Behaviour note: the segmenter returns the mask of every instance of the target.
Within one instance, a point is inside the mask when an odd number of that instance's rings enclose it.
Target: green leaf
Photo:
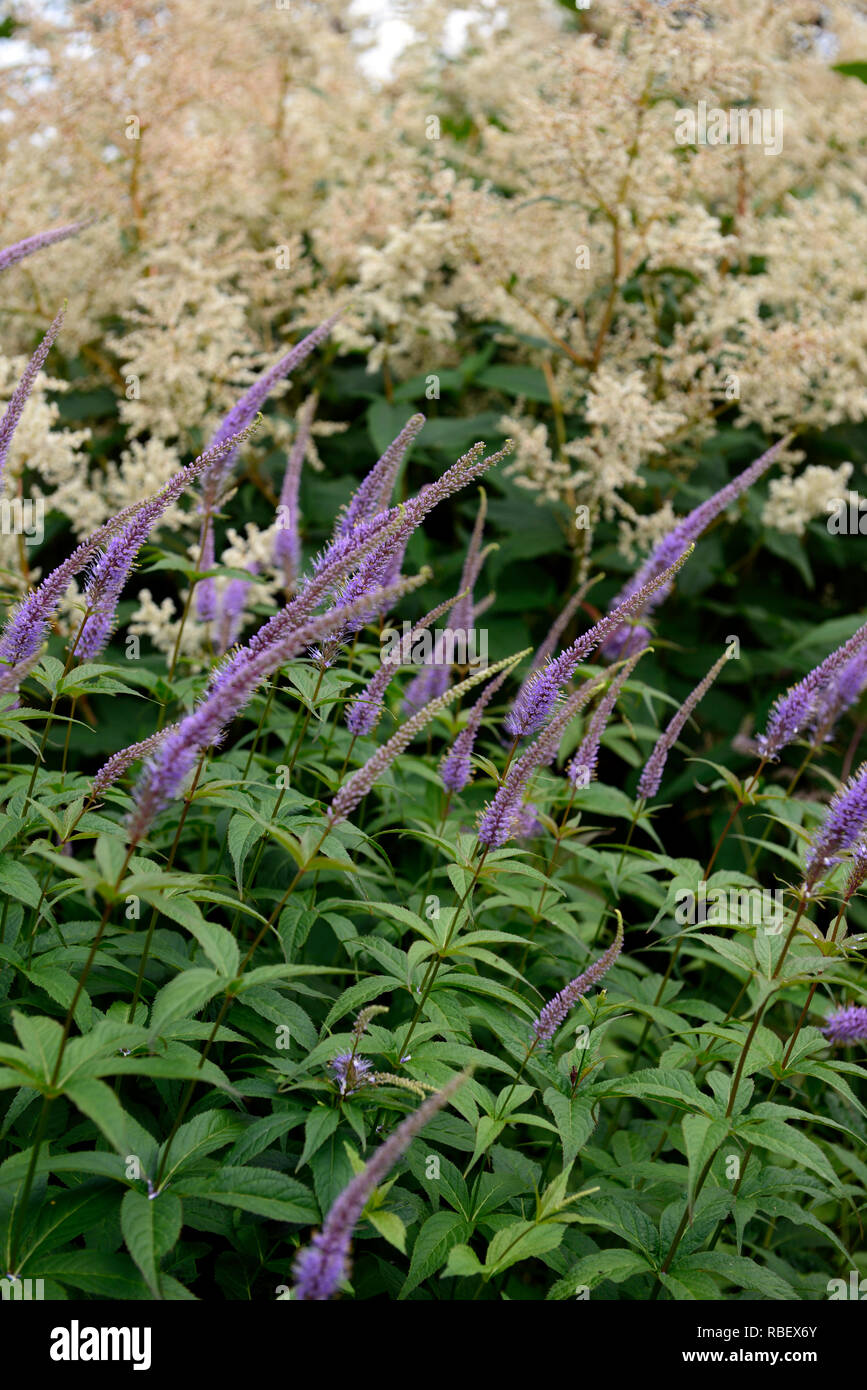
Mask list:
[[[309,1225],[317,1220],[319,1215],[311,1193],[300,1183],[283,1174],[260,1168],[227,1166],[206,1176],[179,1175],[174,1189],[180,1197],[197,1197],[280,1221]]]
[[[296,1171],[306,1164],[322,1145],[337,1129],[340,1117],[337,1109],[320,1105],[315,1107],[309,1114],[305,1127],[305,1139],[304,1148],[296,1166]]]
[[[518,1221],[499,1230],[489,1244],[485,1261],[486,1278],[498,1274],[520,1261],[545,1254],[557,1248],[565,1235],[565,1225],[548,1222],[540,1224],[523,1221]]]
[[[122,1233],[128,1250],[157,1300],[162,1297],[159,1279],[159,1261],[175,1244],[180,1234],[182,1222],[182,1205],[177,1196],[170,1192],[163,1192],[151,1198],[136,1190],[129,1190],[123,1198],[120,1215]]]
[[[586,1096],[577,1095],[571,1099],[553,1088],[548,1088],[544,1094],[544,1101],[554,1116],[563,1149],[563,1163],[565,1168],[569,1167],[584,1144],[593,1132],[596,1122],[593,1115],[593,1101]]]
[[[469,1225],[458,1213],[451,1211],[442,1211],[433,1214],[424,1221],[414,1243],[408,1276],[398,1295],[398,1299],[403,1299],[442,1266],[446,1261],[450,1251],[455,1244],[468,1240],[471,1233]]]
[[[226,980],[212,970],[202,967],[193,967],[182,972],[161,989],[155,999],[152,1011],[149,1030],[152,1037],[165,1030],[175,1020],[189,1018],[199,1012],[208,1001],[225,988]]]

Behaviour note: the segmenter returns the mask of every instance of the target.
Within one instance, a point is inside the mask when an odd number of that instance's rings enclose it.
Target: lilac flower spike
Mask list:
[[[841,1045],[848,1045],[858,1042],[867,1041],[867,1006],[847,1005],[829,1015],[822,1030],[832,1044]]]
[[[306,401],[299,418],[296,435],[291,448],[282,485],[278,508],[278,527],[274,544],[274,561],[282,567],[285,588],[293,592],[297,586],[301,562],[301,545],[299,533],[299,494],[302,465],[311,431],[317,400],[315,392]]]
[[[859,841],[867,824],[867,761],[857,771],[838,791],[830,802],[824,823],[813,841],[807,861],[802,892],[808,898],[815,887],[823,881],[832,867]]]
[[[223,655],[235,644],[243,624],[244,610],[247,595],[251,586],[251,582],[238,578],[231,578],[222,593],[219,611],[219,618],[215,635],[215,648],[218,654]],[[246,567],[253,576],[259,572],[259,565],[254,561]]]
[[[554,660],[532,674],[519,693],[505,722],[508,732],[515,738],[532,733],[543,727],[556,706],[562,688],[571,678],[579,663],[631,614],[645,607],[649,598],[661,587],[668,584],[690,555],[693,549],[692,544],[662,572],[652,577],[568,647]]]
[[[333,799],[328,813],[330,822],[334,825],[351,814],[381,775],[435,715],[487,678],[505,668],[510,669],[528,652],[522,652],[483,670],[474,672],[463,681],[432,701],[406,721],[340,788]]]
[[[98,800],[110,786],[114,784],[135,761],[145,758],[155,750],[165,738],[177,730],[177,723],[165,727],[144,739],[125,748],[112,755],[93,777],[89,797],[92,802]]]
[[[586,682],[566,700],[545,729],[511,766],[493,798],[483,810],[477,833],[479,841],[489,849],[500,847],[515,834],[515,824],[520,815],[523,793],[531,777],[537,769],[554,761],[563,735],[570,722],[598,689],[599,681],[591,679]]]
[[[297,367],[327,338],[340,315],[340,310],[307,335],[258,378],[237,402],[224,419],[208,447],[215,448],[239,433],[255,418],[275,385]],[[203,526],[200,546],[202,553],[202,569],[210,569],[213,564],[212,513],[217,510],[221,493],[235,460],[237,445],[206,474],[202,494]],[[211,621],[217,615],[213,579],[201,580],[196,593],[197,613],[201,621]]]
[[[62,309],[55,317],[29,362],[18,385],[12,395],[0,422],[0,482],[2,482],[12,438],[37,377],[59,332],[64,316]]]
[[[0,251],[0,273],[26,257],[59,241],[72,237],[92,224],[93,219],[85,221],[68,224],[59,228],[35,234],[9,246]]]
[[[765,733],[757,738],[759,753],[765,760],[776,760],[780,751],[793,742],[814,722],[821,716],[825,694],[857,655],[867,650],[867,624],[863,624],[847,642],[836,649],[821,663],[775,701],[771,709]]]
[[[595,984],[603,977],[616,961],[622,949],[624,938],[623,919],[618,911],[617,916],[618,925],[614,941],[602,955],[580,975],[574,979],[549,1001],[534,1020],[531,1026],[535,1039],[534,1046],[548,1042],[553,1038],[576,1002]]]
[[[75,641],[75,654],[83,660],[92,660],[105,648],[114,630],[118,602],[143,544],[170,504],[199,476],[222,457],[222,453],[237,447],[237,443],[252,433],[257,426],[255,421],[235,439],[231,439],[211,449],[178,473],[152,498],[147,500],[120,534],[112,539],[91,569],[85,593],[88,612]]]
[[[458,734],[451,748],[440,765],[440,775],[447,791],[453,794],[462,791],[471,778],[471,758],[475,743],[482,721],[484,711],[493,696],[503,683],[508,675],[508,670],[504,670],[489,683],[471,709],[465,726]]]
[[[354,526],[360,521],[369,519],[389,506],[397,473],[408,448],[425,424],[425,416],[419,413],[412,416],[357,488],[345,510],[339,519],[335,532],[335,539],[349,536]]]
[[[690,512],[661,540],[641,567],[613,601],[609,609],[612,613],[651,579],[661,574],[689,544],[695,542],[712,521],[765,473],[781,451],[790,443],[794,436],[789,434],[774,445],[727,485]],[[610,660],[629,654],[647,641],[649,634],[645,627],[633,632],[627,627],[613,631],[606,639],[604,653]],[[657,586],[650,601],[631,611],[636,617],[658,605],[668,594],[670,585]]]
[[[176,798],[185,779],[192,770],[200,756],[219,741],[227,725],[249,701],[259,684],[301,651],[340,627],[360,606],[361,600],[353,606],[338,607],[297,627],[287,634],[255,651],[250,644],[236,652],[233,658],[214,673],[205,696],[196,708],[181,721],[175,733],[162,742],[155,757],[147,763],[134,792],[135,805],[128,826],[129,843],[139,844],[158,814]],[[429,571],[422,571],[417,577],[400,580],[381,595],[391,601],[429,579]]]
[[[630,657],[612,682],[593,714],[581,743],[567,769],[567,775],[572,783],[586,786],[595,777],[601,739],[624,685],[639,660],[648,649],[643,649]]]
[[[311,1243],[299,1252],[294,1266],[296,1299],[300,1301],[326,1301],[333,1296],[350,1273],[350,1245],[354,1230],[372,1193],[383,1181],[418,1133],[441,1110],[470,1074],[463,1072],[449,1081],[437,1092],[424,1101],[415,1111],[405,1117],[342,1192],[331,1208],[321,1230],[313,1236]]]
[[[669,753],[677,740],[690,715],[710,688],[729,657],[727,649],[692,691],[675,714],[658,740],[638,782],[638,798],[648,800],[657,794]]]
[[[447,610],[452,607],[455,600],[451,597],[429,612],[405,634],[401,637],[397,662],[390,653],[387,660],[384,653],[380,666],[363,691],[358,694],[347,708],[345,722],[350,732],[356,737],[368,735],[374,731],[381,717],[386,691],[400,664],[410,661],[413,642],[420,635]]]

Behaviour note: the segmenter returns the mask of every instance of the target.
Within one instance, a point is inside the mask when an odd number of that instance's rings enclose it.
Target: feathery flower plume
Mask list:
[[[479,698],[471,708],[465,726],[458,734],[451,748],[444,758],[440,766],[440,775],[447,790],[452,793],[460,792],[470,780],[471,772],[471,758],[485,709],[496,692],[502,685],[509,674],[508,670],[502,670],[485,688]]]
[[[647,649],[643,649],[630,657],[612,682],[592,715],[581,743],[567,769],[567,774],[571,782],[586,785],[595,778],[602,735],[626,681]]]
[[[624,938],[623,919],[618,911],[617,916],[618,924],[614,941],[600,957],[581,974],[568,984],[545,1005],[531,1025],[537,1044],[544,1044],[552,1039],[578,999],[603,977],[616,961],[622,949]]]
[[[510,668],[527,653],[526,652],[504,659],[483,671],[478,671],[434,700],[410,718],[358,769],[346,781],[335,794],[328,812],[329,819],[333,825],[350,815],[381,775],[434,716],[489,676],[505,668]]]
[[[638,798],[647,800],[655,796],[659,788],[669,753],[694,709],[708,691],[729,657],[728,649],[714,664],[705,676],[692,691],[675,714],[658,740],[642,773],[638,785]]]
[[[93,219],[65,225],[56,229],[35,234],[0,250],[0,273],[31,254],[55,243],[73,236],[92,225]]]
[[[355,1227],[372,1193],[383,1181],[415,1137],[442,1108],[470,1075],[466,1071],[454,1077],[410,1114],[406,1116],[341,1193],[330,1210],[321,1230],[313,1236],[311,1243],[299,1252],[294,1266],[295,1296],[299,1301],[325,1301],[331,1298],[350,1273],[350,1244]]]
[[[180,722],[175,733],[162,742],[155,757],[147,763],[134,792],[135,805],[128,824],[129,843],[138,844],[158,814],[176,798],[184,781],[203,752],[218,742],[228,724],[249,701],[258,685],[306,647],[328,635],[352,617],[364,600],[357,600],[355,605],[335,608],[299,627],[254,653],[249,645],[236,653],[234,658],[216,672],[204,697],[197,707]],[[423,570],[417,577],[399,580],[381,595],[384,600],[392,601],[427,581],[431,572]]]
[[[142,545],[167,509],[193,481],[258,428],[258,418],[238,435],[208,450],[186,467],[175,474],[153,498],[146,500],[120,534],[110,540],[103,553],[94,562],[86,585],[85,596],[88,611],[75,645],[76,655],[85,660],[93,660],[107,645],[116,624],[116,610],[122,592],[133,569]]]
[[[144,739],[125,748],[112,755],[95,775],[92,781],[89,796],[92,801],[98,800],[109,787],[114,784],[133,763],[150,755],[168,735],[175,733],[179,725],[173,724],[155,732]]]
[[[480,842],[490,848],[498,848],[514,835],[516,821],[520,815],[523,793],[532,775],[537,769],[554,761],[564,732],[573,718],[588,701],[599,687],[599,680],[590,679],[567,699],[544,730],[511,766],[495,795],[482,812],[477,833]]]
[[[314,392],[306,401],[298,420],[297,430],[288,458],[278,506],[278,527],[275,538],[273,555],[275,562],[282,567],[285,588],[290,591],[296,589],[301,561],[301,545],[299,531],[299,493],[302,465],[310,434],[318,397]]]
[[[851,848],[851,867],[845,890],[844,898],[847,902],[860,888],[867,878],[867,843],[862,839]]]
[[[307,335],[253,383],[226,416],[212,439],[210,447],[215,448],[238,434],[256,417],[274,386],[298,366],[327,338],[340,315],[339,310]],[[205,476],[202,492],[201,509],[204,515],[200,547],[203,555],[202,568],[207,569],[213,566],[212,513],[217,510],[223,488],[234,463],[238,447],[237,442]],[[197,614],[201,621],[212,621],[217,613],[213,579],[205,579],[196,587]]]
[[[867,1041],[867,1006],[849,1005],[839,1009],[830,1015],[821,1031],[826,1035],[831,1043],[838,1045],[848,1045],[862,1041]]]
[[[806,865],[803,889],[804,896],[809,896],[815,887],[823,881],[830,870],[861,837],[867,824],[867,761],[860,767],[837,792],[830,802],[825,820],[811,846]]]
[[[695,542],[712,521],[764,474],[779,454],[793,439],[793,434],[789,434],[775,444],[727,485],[690,512],[660,541],[645,562],[612,602],[609,611],[613,612],[653,578],[661,574],[691,543]],[[606,639],[603,651],[607,658],[614,659],[627,655],[647,642],[650,634],[645,627],[632,631],[627,625],[612,632]],[[666,598],[671,585],[662,585],[653,590],[652,599],[624,616],[637,616],[654,608]]]
[[[368,520],[388,507],[399,468],[408,448],[425,424],[425,416],[419,413],[412,416],[357,488],[338,521],[335,531],[335,539],[348,537],[359,521]]]
[[[519,693],[505,722],[508,731],[514,738],[532,733],[543,726],[556,706],[562,688],[572,676],[579,663],[631,614],[643,608],[652,594],[670,581],[695,548],[691,545],[662,572],[652,577],[586,632],[580,636],[554,660],[532,674]]]
[[[64,313],[62,309],[52,321],[45,335],[27,365],[20,381],[10,399],[0,422],[0,482],[2,482],[12,437],[21,417],[25,405],[38,375],[58,334],[64,318]]]
[[[347,708],[345,722],[350,732],[357,737],[371,734],[377,726],[381,717],[386,692],[401,662],[383,660],[379,668],[363,690],[357,694]],[[399,650],[405,664],[411,659],[412,644],[419,635],[426,633],[431,623],[435,621],[456,602],[453,598],[449,598],[426,614],[400,639]]]
[[[836,649],[821,663],[774,702],[769,715],[765,733],[757,738],[757,744],[761,757],[770,760],[776,760],[780,751],[798,738],[810,725],[820,707],[820,699],[829,686],[849,664],[855,656],[867,648],[867,624],[863,624],[847,642]]]

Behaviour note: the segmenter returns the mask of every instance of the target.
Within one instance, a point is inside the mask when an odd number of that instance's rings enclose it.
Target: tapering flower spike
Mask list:
[[[809,897],[815,888],[824,881],[830,871],[860,839],[867,826],[867,761],[857,771],[838,791],[830,802],[824,823],[812,843],[808,854],[802,891],[805,897]]]
[[[555,708],[563,688],[570,679],[578,665],[627,617],[643,608],[653,593],[671,580],[695,548],[691,546],[663,571],[651,578],[611,612],[578,638],[555,659],[532,674],[519,693],[505,722],[508,732],[514,737],[524,736],[542,728]]]
[[[176,733],[162,743],[154,758],[149,760],[134,791],[135,806],[128,824],[129,841],[134,845],[140,842],[158,814],[176,798],[186,778],[202,754],[219,742],[226,727],[249,701],[259,684],[301,651],[333,632],[353,616],[364,600],[357,600],[355,605],[340,606],[297,627],[290,633],[254,652],[250,645],[236,653],[233,659],[215,672],[203,699],[196,708],[179,723]],[[431,572],[423,570],[418,576],[400,580],[381,596],[388,601],[398,598],[427,581]]]
[[[0,250],[0,273],[26,257],[55,243],[74,236],[91,225],[94,219],[90,219],[33,235]]]
[[[89,795],[92,801],[98,800],[110,786],[117,782],[133,763],[146,758],[158,748],[165,738],[176,732],[178,725],[174,724],[165,727],[144,739],[125,748],[112,755],[98,771],[93,778]]]
[[[615,939],[605,952],[581,974],[568,984],[548,1002],[531,1024],[536,1044],[544,1044],[553,1038],[575,1004],[587,991],[603,977],[616,961],[622,949],[624,939],[623,916],[618,912]]]
[[[304,456],[310,436],[318,397],[314,392],[305,403],[299,416],[296,434],[291,447],[282,485],[278,508],[278,522],[274,545],[274,560],[282,567],[285,588],[293,592],[297,586],[301,563],[301,544],[299,530],[299,495],[301,474]]]
[[[638,782],[638,797],[647,800],[656,795],[660,785],[669,753],[677,740],[689,717],[716,679],[729,657],[727,649],[692,691],[675,714],[658,740]]]
[[[37,377],[59,332],[64,316],[62,309],[53,320],[39,345],[27,365],[20,381],[14,391],[0,420],[0,484],[2,482],[12,438]]]
[[[764,474],[780,453],[795,438],[792,433],[775,444],[727,485],[690,512],[659,542],[649,557],[609,606],[612,613],[652,579],[661,574],[688,545],[695,542],[712,521]],[[603,650],[607,658],[614,659],[627,655],[647,642],[649,634],[645,627],[633,633],[628,626],[622,626],[607,635]],[[647,602],[625,616],[639,617],[661,603],[670,591],[670,584],[655,588]]]
[[[867,649],[867,624],[863,624],[847,642],[836,649],[816,667],[775,701],[770,712],[765,733],[757,738],[757,745],[762,758],[775,761],[780,752],[804,733],[817,717],[825,693],[856,657]]]
[[[510,767],[495,795],[482,812],[477,833],[479,841],[490,849],[498,848],[514,835],[516,822],[520,814],[524,792],[532,775],[541,767],[554,762],[563,735],[570,722],[599,688],[599,680],[589,679],[565,701],[547,726]]]
[[[349,817],[370,790],[378,778],[405,749],[433,717],[482,681],[504,669],[513,667],[528,652],[524,652],[503,660],[484,670],[476,672],[432,701],[406,721],[364,764],[351,775],[334,796],[328,812],[329,820],[334,824]]]
[[[854,1043],[867,1041],[867,1007],[852,1004],[841,1008],[829,1015],[821,1031],[826,1035],[831,1043],[837,1045],[850,1045]]]
[[[327,338],[340,315],[340,310],[307,335],[260,376],[236,403],[224,419],[208,447],[215,448],[238,434],[256,417],[273,388],[296,368]],[[206,473],[202,493],[202,507],[204,518],[200,546],[203,555],[202,568],[207,569],[213,566],[212,514],[218,509],[221,494],[236,457],[237,445]],[[217,614],[213,578],[200,581],[196,593],[197,613],[201,621],[212,621]]]
[[[471,758],[486,707],[498,689],[502,686],[510,671],[504,670],[489,683],[470,710],[466,724],[458,734],[451,748],[440,765],[440,775],[447,790],[452,793],[460,792],[470,780],[471,772]]]
[[[453,605],[455,599],[449,598],[426,614],[399,640],[397,657],[391,652],[383,657],[380,666],[363,691],[356,695],[347,708],[345,719],[347,727],[354,736],[358,737],[371,734],[379,723],[382,713],[385,694],[400,665],[410,663],[413,642],[428,630],[429,626]]]
[[[321,1230],[313,1236],[312,1242],[298,1253],[294,1268],[295,1284],[294,1295],[300,1301],[326,1301],[333,1296],[350,1273],[350,1249],[353,1232],[369,1199],[426,1124],[442,1109],[468,1077],[468,1071],[454,1077],[410,1114],[406,1116],[339,1196],[331,1208]]]
[[[361,521],[368,520],[388,507],[398,471],[409,447],[424,425],[426,416],[420,413],[412,416],[360,484],[338,521],[334,539],[350,536],[353,528]]]
[[[184,490],[226,452],[235,448],[258,427],[258,419],[245,428],[240,434],[208,450],[184,469],[175,474],[157,494],[143,503],[137,513],[117,536],[111,539],[104,551],[93,564],[85,590],[87,614],[75,644],[75,655],[82,659],[91,661],[105,648],[115,628],[117,606],[122,592],[137,560],[140,549],[169,506],[182,494]]]
[[[640,659],[649,649],[645,649],[632,655],[625,663],[614,679],[593,713],[581,743],[567,769],[567,775],[572,783],[586,786],[595,778],[601,739],[624,685]]]

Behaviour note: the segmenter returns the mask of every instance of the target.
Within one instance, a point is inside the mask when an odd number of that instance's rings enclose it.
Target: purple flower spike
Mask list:
[[[515,832],[514,828],[520,814],[524,790],[537,769],[554,761],[563,735],[570,722],[592,696],[598,687],[598,682],[589,680],[565,702],[545,729],[511,766],[493,798],[483,810],[477,833],[479,842],[491,849],[501,847]]]
[[[356,737],[368,735],[376,728],[381,717],[386,691],[402,661],[384,660],[364,690],[357,695],[348,707],[345,718],[348,730]],[[399,656],[408,661],[411,654],[413,641],[454,604],[454,599],[448,599],[428,613],[401,638]]]
[[[322,1228],[299,1254],[295,1263],[295,1297],[300,1301],[326,1301],[333,1296],[350,1273],[350,1248],[353,1232],[371,1195],[406,1151],[413,1139],[444,1106],[467,1078],[468,1073],[464,1072],[453,1078],[437,1092],[424,1101],[414,1112],[406,1116],[343,1191],[332,1206]]]
[[[59,332],[64,316],[62,309],[51,323],[45,335],[30,360],[15,391],[10,399],[0,422],[0,483],[2,481],[13,435],[37,377]]]
[[[625,683],[646,648],[629,658],[615,678],[594,712],[581,743],[567,769],[568,778],[575,784],[587,785],[595,778],[601,739]]]
[[[65,225],[59,228],[33,235],[9,246],[0,251],[0,273],[26,257],[57,242],[72,237],[92,224],[93,219]]]
[[[766,730],[756,741],[762,758],[775,761],[780,751],[801,736],[811,723],[822,717],[823,703],[832,682],[836,682],[855,657],[867,649],[867,624],[863,624],[848,641],[836,649],[806,676],[775,701],[771,709]]]
[[[828,1017],[822,1031],[828,1038],[831,1043],[838,1045],[848,1045],[858,1042],[867,1041],[867,1006],[849,1005],[839,1009]]]
[[[460,792],[470,780],[471,772],[471,758],[485,709],[493,696],[505,681],[508,671],[501,671],[486,687],[471,709],[465,726],[458,734],[452,747],[445,757],[440,767],[440,775],[447,790],[451,793]]]
[[[813,889],[824,880],[830,870],[860,838],[867,824],[867,761],[858,770],[838,791],[830,802],[825,821],[813,842],[807,861],[803,889],[805,896],[809,896]]]
[[[425,424],[425,415],[418,413],[411,417],[395,439],[359,485],[339,520],[335,533],[335,539],[348,537],[358,522],[369,519],[388,507],[399,468],[408,448]]]
[[[622,917],[617,913],[618,924],[615,939],[605,952],[590,967],[564,987],[541,1011],[531,1026],[537,1044],[544,1044],[552,1039],[577,1001],[608,972],[619,956],[623,946],[624,934]]]
[[[532,673],[521,689],[505,722],[508,732],[514,737],[524,736],[542,728],[556,707],[562,689],[571,678],[580,662],[633,613],[643,609],[654,592],[670,582],[691,553],[692,545],[662,572],[652,577],[580,637],[545,667]]]
[[[695,542],[711,522],[765,473],[777,456],[791,441],[794,436],[790,434],[775,444],[731,482],[690,512],[660,541],[646,561],[614,600],[609,611],[614,611],[651,579],[661,574],[688,545]],[[603,653],[610,659],[616,659],[636,649],[631,645],[628,627],[614,631],[606,640]],[[657,587],[650,600],[641,607],[639,613],[647,611],[661,603],[670,590],[670,584]]]
[[[712,685],[728,658],[728,652],[725,652],[688,696],[674,716],[657,742],[641,775],[638,786],[638,797],[644,800],[652,798],[658,791],[669,753],[693,711]]]

